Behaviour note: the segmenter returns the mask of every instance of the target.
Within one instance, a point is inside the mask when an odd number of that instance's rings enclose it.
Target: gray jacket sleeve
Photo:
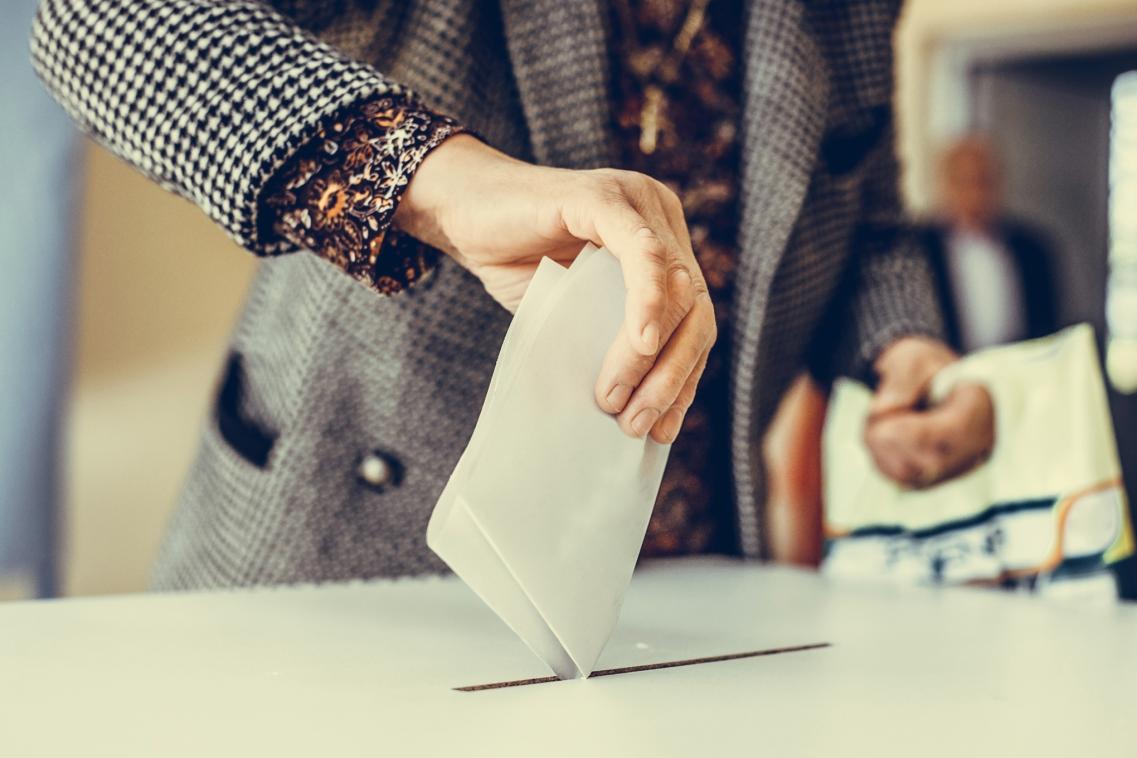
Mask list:
[[[264,3],[246,0],[43,0],[33,26],[32,57],[38,75],[82,129],[110,150],[164,186],[197,204],[241,245],[259,254],[277,253],[288,244],[258,225],[258,203],[264,186],[290,156],[316,132],[322,121],[346,105],[372,95],[408,93],[366,64],[346,58]]]
[[[851,249],[843,281],[817,333],[811,357],[811,369],[824,381],[843,374],[871,382],[875,357],[891,342],[904,335],[942,336],[942,317],[928,261],[905,217],[900,196],[893,113],[894,83],[893,28],[901,3],[897,0],[858,0],[854,2],[820,2],[808,4],[811,25],[828,60],[832,86],[830,106],[846,135],[844,155],[826,154],[823,144],[823,160],[857,157],[856,166],[842,166],[843,170],[858,172],[858,220],[850,240]]]
[[[860,218],[851,240],[852,249],[848,267],[838,293],[821,325],[812,352],[812,372],[825,382],[839,375],[851,376],[871,384],[875,380],[872,365],[879,353],[893,341],[905,335],[922,335],[943,339],[943,320],[927,257],[905,216],[900,198],[894,132],[890,124],[865,160]]]

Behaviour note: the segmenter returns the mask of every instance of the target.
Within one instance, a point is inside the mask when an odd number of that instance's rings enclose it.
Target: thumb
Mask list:
[[[916,406],[924,396],[928,381],[916,372],[902,372],[892,371],[882,375],[870,406],[870,416],[886,415],[897,411],[910,409]]]

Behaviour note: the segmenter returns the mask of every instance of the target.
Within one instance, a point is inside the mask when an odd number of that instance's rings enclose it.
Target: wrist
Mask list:
[[[905,335],[894,340],[882,349],[873,363],[873,368],[878,376],[883,376],[895,367],[916,364],[922,364],[934,369],[951,363],[958,359],[957,355],[940,340],[922,335]]]
[[[504,158],[502,154],[468,133],[460,133],[446,138],[426,155],[412,176],[401,197],[393,219],[398,227],[412,236],[450,255],[455,255],[449,223],[456,195],[472,191],[471,180],[487,159]]]

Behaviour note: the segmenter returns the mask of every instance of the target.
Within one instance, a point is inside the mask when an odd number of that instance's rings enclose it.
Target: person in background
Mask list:
[[[1000,166],[989,140],[971,134],[950,144],[940,159],[941,198],[935,220],[916,229],[928,256],[944,317],[945,342],[960,355],[987,347],[1048,335],[1058,327],[1051,252],[1043,233],[1006,213],[1002,206]],[[823,387],[803,378],[788,396],[772,426],[766,449],[770,491],[767,505],[774,557],[787,562],[818,565],[838,574],[849,567],[847,560],[835,571],[833,556],[845,549],[847,540],[826,533],[821,489],[822,465],[822,436],[827,400]],[[896,563],[857,565],[857,571],[895,579],[901,565],[909,572],[912,562],[901,561],[902,556],[927,555],[928,571],[917,574],[924,580],[947,581],[948,565],[983,555],[945,526],[943,536],[923,540],[907,534],[879,539]],[[890,437],[907,422],[901,413],[876,424],[878,437]],[[925,486],[925,482],[911,481],[911,486]],[[902,472],[893,470],[894,478],[902,478]],[[876,458],[884,470],[889,463]],[[871,429],[865,443],[872,443]],[[910,572],[899,579],[912,579]]]
[[[942,198],[938,218],[921,229],[921,237],[926,248],[944,312],[946,340],[957,352],[965,353],[991,346],[1044,336],[1056,330],[1058,322],[1052,251],[1046,236],[1034,226],[1008,214],[1002,206],[1000,165],[990,141],[974,134],[953,142],[943,154],[941,165]]]
[[[822,570],[831,577],[869,579],[906,584],[970,584],[1038,594],[1049,598],[1092,603],[1113,603],[1119,590],[1110,565],[1097,555],[1065,557],[1055,566],[1022,567],[1021,555],[1048,555],[1055,540],[1054,527],[1061,530],[1058,544],[1093,529],[1086,514],[1116,512],[1115,494],[1090,492],[1070,501],[1080,517],[1059,517],[1060,505],[1044,498],[1036,502],[962,504],[952,515],[917,530],[901,529],[869,509],[858,527],[840,532],[825,525]],[[1010,216],[1002,207],[1000,166],[990,141],[972,134],[951,144],[940,159],[941,205],[937,219],[920,230],[944,311],[946,340],[960,354],[1047,335],[1059,327],[1051,249],[1044,234],[1031,225]]]

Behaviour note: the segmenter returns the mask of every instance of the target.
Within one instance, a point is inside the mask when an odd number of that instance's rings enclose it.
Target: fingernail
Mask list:
[[[683,411],[677,407],[673,407],[667,411],[660,424],[660,434],[667,443],[673,442],[678,436],[684,416]]]
[[[650,353],[654,353],[658,350],[660,334],[658,326],[654,323],[650,323],[642,329],[641,337],[645,347]]]
[[[660,415],[659,410],[652,408],[644,408],[634,418],[631,424],[631,428],[634,434],[639,437],[643,437],[647,434],[658,419]]]
[[[618,413],[622,411],[627,403],[633,388],[623,384],[616,384],[609,392],[606,397],[606,401],[609,407],[613,412]]]

